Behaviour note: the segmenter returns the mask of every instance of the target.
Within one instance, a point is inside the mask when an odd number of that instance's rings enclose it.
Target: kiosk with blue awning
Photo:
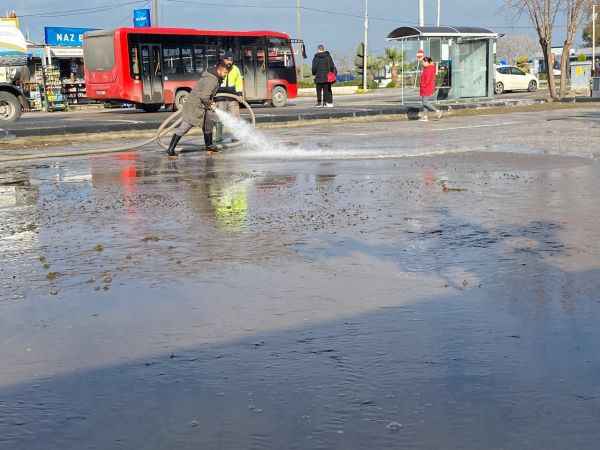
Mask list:
[[[402,45],[405,53],[407,48],[419,48],[424,50],[425,55],[431,57],[438,68],[438,83],[439,91],[438,98],[443,99],[484,98],[493,96],[494,88],[494,69],[496,42],[499,37],[497,33],[484,28],[472,27],[451,27],[403,26],[392,31],[387,37],[388,41],[397,42]]]
[[[33,109],[44,109],[48,110],[63,109],[71,105],[80,105],[90,102],[86,95],[84,72],[83,50],[82,46],[84,33],[96,28],[81,28],[48,26],[44,28],[44,44],[28,43],[30,73],[32,74],[30,103]],[[38,99],[37,90],[41,91],[42,95]],[[34,85],[40,86],[35,90]]]

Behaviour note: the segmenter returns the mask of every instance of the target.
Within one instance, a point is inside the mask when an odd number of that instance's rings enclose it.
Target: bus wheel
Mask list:
[[[179,110],[183,108],[183,105],[189,95],[189,91],[185,90],[180,90],[176,93],[174,105],[174,110],[178,111]]]
[[[143,110],[143,111],[151,113],[152,112],[156,112],[160,110],[160,108],[164,105],[160,104],[142,104],[140,105]]]
[[[283,107],[287,105],[288,101],[288,97],[286,89],[282,86],[277,86],[273,89],[271,103],[273,107]]]
[[[22,108],[18,98],[11,93],[7,92],[0,92],[0,122],[15,122],[21,116]]]

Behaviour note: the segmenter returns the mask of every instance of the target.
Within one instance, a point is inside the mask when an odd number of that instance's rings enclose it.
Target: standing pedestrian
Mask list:
[[[434,99],[433,98],[436,88],[436,67],[431,58],[426,56],[422,61],[423,67],[420,80],[420,94],[422,102],[423,113],[419,120],[424,121],[428,121],[427,111],[435,113],[437,118],[441,120],[442,114],[432,103]]]
[[[183,106],[182,113],[182,122],[173,135],[167,151],[168,156],[175,156],[175,149],[181,137],[191,130],[194,126],[203,128],[205,145],[207,151],[218,151],[216,147],[213,143],[213,127],[216,120],[216,116],[215,112],[216,106],[214,99],[220,85],[223,80],[227,75],[229,71],[224,62],[220,62],[215,68],[204,72],[191,92]]]
[[[330,54],[323,45],[319,45],[318,50],[313,59],[312,66],[312,73],[315,78],[316,89],[317,93],[317,102],[316,107],[334,107],[333,101],[332,84],[335,83],[337,75],[337,69]]]

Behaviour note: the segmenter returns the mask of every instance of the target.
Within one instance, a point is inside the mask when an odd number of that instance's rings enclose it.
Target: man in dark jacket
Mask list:
[[[214,111],[216,107],[214,100],[222,81],[227,75],[229,71],[225,63],[221,62],[214,68],[204,72],[187,98],[182,110],[182,122],[173,135],[167,152],[168,156],[175,156],[175,149],[181,137],[187,133],[192,127],[203,127],[205,146],[207,151],[217,151],[216,147],[213,143],[213,127],[216,120]]]
[[[317,107],[325,106],[326,107],[334,107],[333,102],[332,85],[335,79],[331,79],[337,74],[337,70],[330,54],[323,45],[319,45],[318,50],[313,59],[312,66],[312,73],[315,78],[315,81],[317,93]]]

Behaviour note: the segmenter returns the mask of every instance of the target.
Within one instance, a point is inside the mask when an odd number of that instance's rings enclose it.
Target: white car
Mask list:
[[[501,66],[496,68],[495,79],[495,86],[494,90],[496,95],[499,95],[506,91],[526,90],[530,92],[534,92],[538,89],[539,81],[536,76],[523,71],[519,68],[514,66]]]

